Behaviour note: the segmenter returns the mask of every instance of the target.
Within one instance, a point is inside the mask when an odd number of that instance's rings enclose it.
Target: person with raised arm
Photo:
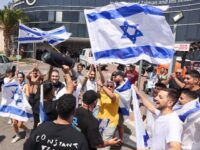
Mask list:
[[[167,150],[181,150],[181,137],[183,129],[183,125],[175,111],[174,113],[172,109],[178,100],[179,95],[178,95],[177,91],[176,91],[172,89],[164,89],[160,90],[158,94],[155,98],[155,106],[140,92],[136,86],[134,86],[135,91],[140,98],[142,102],[147,109],[153,113],[156,117],[153,131],[152,138],[151,146],[151,150],[162,150],[160,149]]]

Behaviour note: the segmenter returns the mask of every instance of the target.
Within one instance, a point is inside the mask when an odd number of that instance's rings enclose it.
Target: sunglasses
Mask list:
[[[109,85],[108,83],[107,87],[114,88],[114,86],[113,85]]]

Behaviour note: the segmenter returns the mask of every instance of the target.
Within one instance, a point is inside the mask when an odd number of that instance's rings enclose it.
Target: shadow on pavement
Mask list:
[[[124,126],[124,133],[131,134],[131,130],[125,125]]]
[[[5,135],[0,135],[0,143],[5,139]]]

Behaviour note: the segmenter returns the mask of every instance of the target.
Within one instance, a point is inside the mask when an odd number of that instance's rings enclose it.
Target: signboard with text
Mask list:
[[[189,43],[176,43],[174,47],[174,50],[177,51],[189,51],[190,45]]]

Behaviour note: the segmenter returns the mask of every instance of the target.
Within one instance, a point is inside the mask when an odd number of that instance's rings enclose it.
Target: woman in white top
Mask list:
[[[26,113],[27,105],[31,110],[31,107],[28,102],[27,99],[27,98],[29,95],[27,83],[26,85],[24,81],[25,77],[25,76],[23,72],[18,72],[17,77],[18,86],[16,90],[14,96],[14,100],[15,106],[18,110],[22,111],[20,112],[22,116],[27,115],[27,118],[29,118],[28,115],[30,114]],[[21,136],[19,134],[19,128],[21,128],[26,131],[26,136],[29,136],[30,132],[30,130],[24,125],[24,121],[21,121],[24,119],[20,119],[20,114],[15,114],[18,116],[13,115],[11,116],[14,130],[16,134],[15,138],[12,139],[11,143],[14,143],[21,139]]]

